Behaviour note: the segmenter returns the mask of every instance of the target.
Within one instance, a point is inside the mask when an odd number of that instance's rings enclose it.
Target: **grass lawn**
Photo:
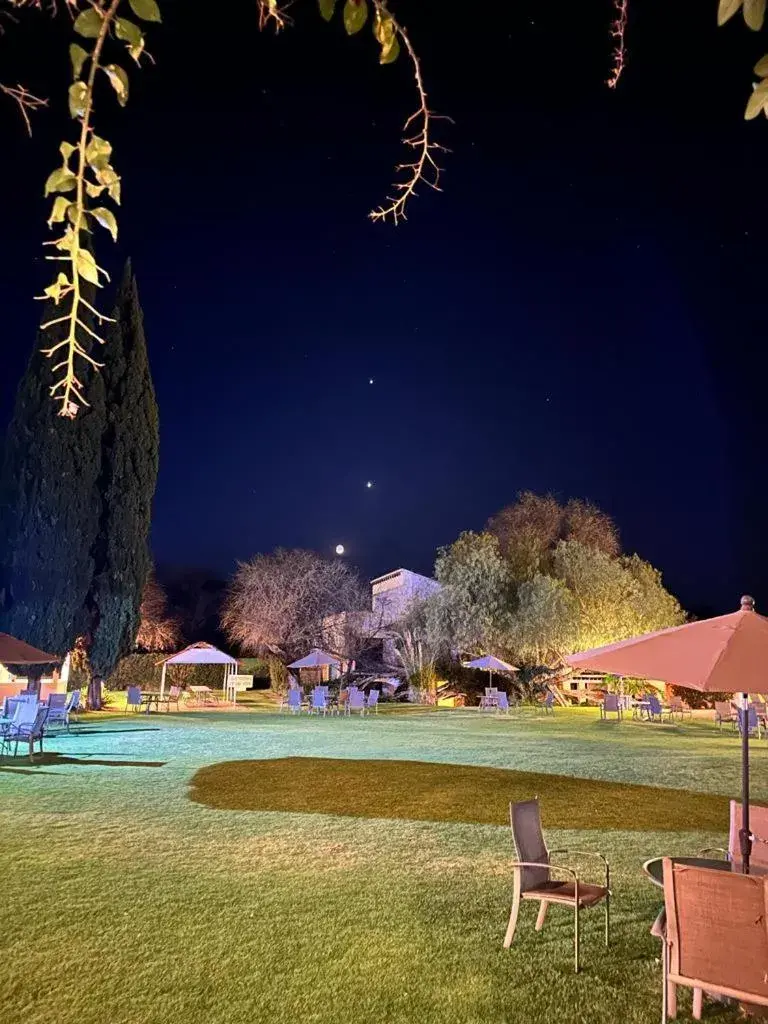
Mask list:
[[[660,1014],[659,946],[648,931],[663,899],[641,872],[644,859],[664,853],[688,853],[726,841],[727,798],[739,792],[739,741],[698,721],[681,726],[599,723],[596,711],[562,709],[549,719],[533,709],[505,719],[472,711],[389,711],[364,719],[284,717],[264,706],[237,714],[206,712],[127,717],[114,714],[86,717],[72,734],[51,738],[44,761],[33,767],[24,759],[0,761],[0,839],[3,922],[0,968],[1,1024],[290,1024],[499,1024],[655,1022]],[[539,793],[550,846],[590,847],[610,857],[614,884],[613,947],[607,954],[601,944],[601,911],[584,914],[583,974],[571,974],[571,915],[552,907],[543,933],[534,934],[535,907],[524,907],[513,950],[501,949],[511,894],[509,833],[504,824],[507,800]],[[754,743],[752,775],[755,799],[768,799],[767,745]],[[708,1019],[728,1024],[738,1018],[734,1010],[708,1008]]]

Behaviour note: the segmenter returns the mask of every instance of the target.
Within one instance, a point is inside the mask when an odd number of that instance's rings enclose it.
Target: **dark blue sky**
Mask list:
[[[259,35],[249,3],[219,19],[189,17],[196,5],[165,1],[166,25],[149,45],[159,63],[143,73],[127,110],[106,119],[125,181],[119,257],[132,255],[138,277],[161,416],[161,464],[152,537],[157,561],[230,571],[236,559],[283,544],[330,550],[340,540],[366,575],[403,565],[429,572],[436,546],[483,522],[522,489],[591,498],[615,517],[627,549],[651,560],[688,607],[730,610],[743,589],[767,596],[763,468],[766,211],[759,183],[768,152],[768,125],[741,121],[752,64],[768,47],[741,25],[715,29],[715,4],[632,2],[629,67],[617,93],[608,92],[610,2],[585,6],[527,1],[477,19],[448,17],[440,0],[395,5],[421,54],[434,108],[456,120],[443,126],[445,193],[422,195],[399,228],[370,224],[365,213],[387,193],[402,120],[413,104],[408,67],[379,68],[370,34],[351,40],[319,20],[312,2],[293,5],[297,26],[277,39]],[[6,420],[34,334],[46,208],[39,196],[64,123],[59,112],[42,118],[31,144],[7,121],[0,173],[4,212],[0,283],[5,363],[0,395]],[[65,47],[59,44],[38,83],[53,82],[61,101]]]

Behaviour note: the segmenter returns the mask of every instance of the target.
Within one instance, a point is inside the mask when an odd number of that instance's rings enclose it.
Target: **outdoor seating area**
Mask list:
[[[300,686],[291,687],[280,702],[280,711],[291,714],[340,715],[349,716],[356,714],[362,716],[373,713],[378,714],[380,691],[376,689],[365,691],[354,684],[338,689],[332,696],[330,685],[316,685],[307,696]]]

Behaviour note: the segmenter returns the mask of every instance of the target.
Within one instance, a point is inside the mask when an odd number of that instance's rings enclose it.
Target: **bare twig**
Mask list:
[[[30,118],[30,113],[48,105],[48,100],[37,97],[31,93],[23,86],[19,84],[15,86],[8,86],[0,83],[0,91],[12,99],[18,106],[25,123],[28,135],[32,136],[32,128]]]
[[[270,24],[274,26],[275,32],[279,32],[293,23],[287,15],[285,11],[287,5],[281,5],[279,0],[257,0],[257,4],[259,19],[259,29],[263,30]]]
[[[615,15],[610,30],[611,37],[615,42],[612,58],[612,68],[611,73],[606,83],[609,88],[616,88],[625,67],[627,58],[626,40],[625,40],[628,16],[628,6],[629,0],[614,0]]]
[[[398,165],[396,171],[405,173],[404,180],[395,182],[393,186],[398,195],[387,197],[386,203],[371,212],[369,216],[373,221],[384,220],[391,216],[394,223],[406,218],[406,208],[409,200],[417,194],[416,189],[422,183],[437,191],[441,191],[440,184],[441,169],[434,156],[438,152],[447,152],[446,148],[435,142],[432,136],[433,122],[438,119],[451,120],[430,110],[422,73],[420,61],[404,28],[389,12],[383,0],[373,0],[377,11],[392,20],[392,24],[410,59],[414,74],[419,104],[417,110],[408,117],[403,128],[403,144],[415,152],[415,160]]]

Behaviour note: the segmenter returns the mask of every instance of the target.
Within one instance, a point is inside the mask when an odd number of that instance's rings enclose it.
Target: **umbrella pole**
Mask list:
[[[749,766],[749,697],[747,693],[742,693],[741,721],[742,741],[742,826],[739,834],[740,848],[742,859],[742,869],[744,874],[749,874],[749,867],[751,847],[750,817]]]

